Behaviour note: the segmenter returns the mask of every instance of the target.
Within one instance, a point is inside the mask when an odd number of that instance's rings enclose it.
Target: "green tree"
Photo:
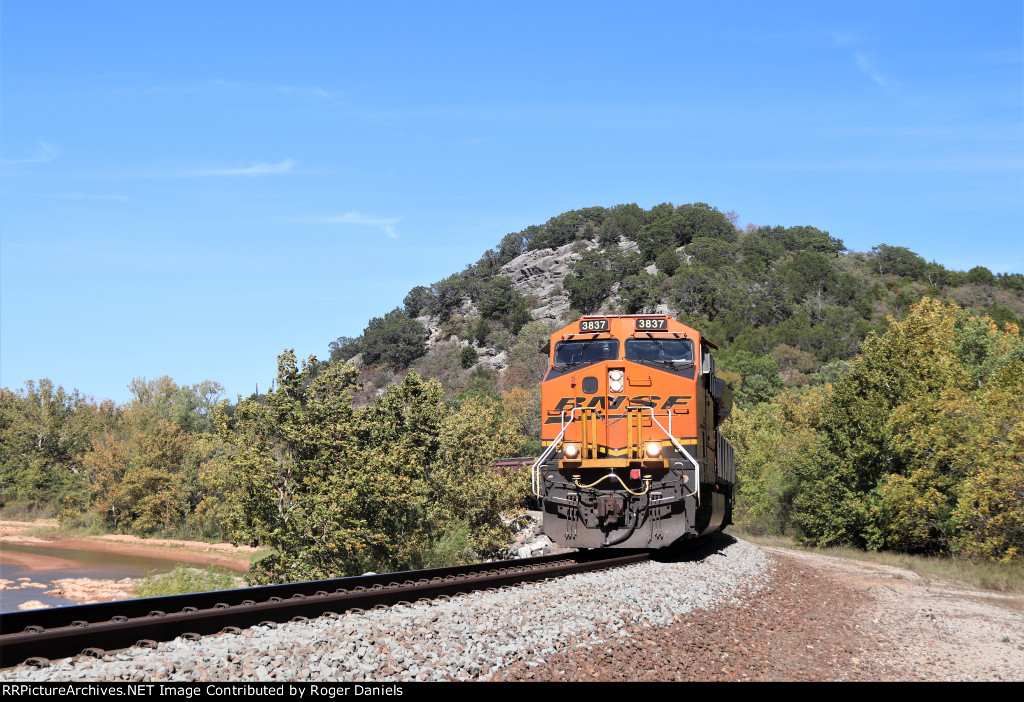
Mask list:
[[[444,403],[440,384],[411,372],[364,410],[353,410],[349,393],[356,388],[355,368],[333,364],[313,375],[317,360],[310,358],[299,370],[293,352],[280,356],[277,387],[260,401],[249,399],[239,405],[233,423],[219,423],[231,448],[231,461],[240,480],[238,507],[231,520],[236,538],[273,547],[276,553],[255,565],[254,576],[260,581],[309,579],[371,570],[399,570],[492,554],[510,535],[501,515],[515,508],[515,490],[510,481],[500,482],[482,467],[505,452],[518,436],[518,428],[486,401],[469,399],[454,413]]]
[[[598,250],[589,250],[584,252],[581,259],[572,265],[571,272],[564,278],[563,287],[568,295],[572,307],[586,313],[594,312],[610,293],[614,278],[613,274],[608,270],[606,258],[602,256]]]
[[[836,382],[823,407],[817,461],[800,469],[801,490],[794,502],[794,519],[810,542],[822,544],[851,543],[871,548],[943,553],[955,548],[986,557],[1007,560],[1019,558],[1024,531],[1024,477],[1021,470],[1022,439],[1020,396],[1024,395],[1024,346],[1017,327],[1010,325],[1001,333],[990,320],[975,317],[960,308],[924,298],[900,321],[891,320],[885,335],[869,337],[847,374]]]
[[[629,276],[622,281],[619,291],[619,298],[627,314],[634,314],[643,311],[648,308],[653,308],[657,301],[656,297],[657,291],[656,286],[657,278],[644,272],[638,275]]]
[[[429,310],[432,305],[435,301],[434,293],[428,288],[424,286],[415,286],[405,297],[403,301],[404,311],[408,317],[415,318]],[[335,360],[332,354],[332,360]]]
[[[91,446],[91,437],[114,413],[112,402],[98,405],[75,390],[68,392],[48,379],[27,381],[23,390],[14,393],[6,388],[0,389],[0,497],[6,502],[16,503],[54,514],[64,496],[78,487],[81,480],[80,456]]]
[[[680,257],[674,248],[668,248],[663,251],[657,256],[656,263],[659,271],[668,276],[674,275],[681,263]]]
[[[904,247],[898,247],[881,244],[872,248],[874,255],[874,263],[880,275],[890,274],[904,277],[919,278],[923,277],[927,269],[927,265],[924,259],[915,253]]]
[[[336,363],[346,361],[360,353],[361,337],[354,338],[342,336],[328,344],[330,356],[330,361]]]
[[[417,321],[411,318],[396,307],[382,318],[372,318],[364,331],[360,346],[365,364],[372,365],[380,363],[396,370],[406,367],[414,360],[422,356],[426,351],[426,341],[429,335],[426,329]]]
[[[677,246],[682,246],[699,237],[707,237],[732,242],[738,238],[738,233],[733,226],[721,212],[705,203],[698,203],[682,205],[676,210],[681,219],[681,225],[678,231]]]

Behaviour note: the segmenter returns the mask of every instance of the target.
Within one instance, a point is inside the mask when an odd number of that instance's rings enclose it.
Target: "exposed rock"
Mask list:
[[[505,351],[497,352],[493,349],[487,349],[485,355],[479,357],[478,363],[483,366],[497,370],[503,369],[507,364],[507,354]]]
[[[31,600],[18,605],[18,610],[26,610],[35,609],[50,608],[50,605],[45,604],[40,601],[36,600]]]
[[[562,289],[562,284],[572,265],[581,258],[581,254],[573,251],[574,244],[567,244],[556,249],[544,249],[525,252],[500,268],[499,275],[508,276],[517,291],[523,295],[535,295],[545,304],[533,310],[532,315],[535,320],[558,322],[569,308],[568,296]]]

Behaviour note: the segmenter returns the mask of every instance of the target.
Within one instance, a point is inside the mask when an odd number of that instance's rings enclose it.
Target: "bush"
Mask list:
[[[382,363],[396,370],[407,367],[411,362],[426,353],[426,343],[429,333],[420,323],[396,307],[383,318],[372,318],[363,334],[360,346],[365,364],[371,365]]]
[[[134,581],[135,596],[140,598],[153,597],[232,589],[238,586],[237,578],[228,570],[211,565],[204,570],[198,569],[181,564],[177,564],[172,572],[159,574],[154,570],[148,571],[146,577]]]
[[[477,361],[477,356],[476,352],[472,346],[468,345],[463,347],[460,353],[460,364],[465,369],[471,368]]]

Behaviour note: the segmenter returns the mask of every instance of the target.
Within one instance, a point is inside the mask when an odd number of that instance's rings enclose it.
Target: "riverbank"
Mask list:
[[[170,539],[147,539],[126,535],[71,536],[60,532],[55,520],[16,521],[0,519],[0,567],[5,573],[0,579],[0,599],[5,610],[57,606],[123,599],[135,596],[133,579],[152,571],[169,572],[179,563],[197,567],[216,566],[238,574],[245,574],[256,548]],[[125,578],[124,563],[129,561],[140,564]],[[122,573],[113,578],[101,576],[118,570]]]
[[[79,537],[70,537],[60,533],[55,520],[40,520],[28,521],[0,520],[0,562],[22,566],[29,570],[48,570],[52,568],[51,557],[22,553],[13,553],[2,549],[2,543],[36,545],[77,551],[106,552],[131,556],[172,560],[202,566],[214,565],[242,573],[247,572],[251,558],[257,552],[256,548],[225,543],[210,543],[172,539],[145,539],[137,536],[113,534]]]

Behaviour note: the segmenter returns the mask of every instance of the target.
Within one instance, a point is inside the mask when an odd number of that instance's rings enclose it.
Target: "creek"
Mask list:
[[[71,578],[85,578],[111,580],[120,580],[124,578],[141,578],[153,571],[160,573],[171,572],[179,560],[145,557],[102,551],[91,551],[47,546],[43,544],[1,542],[0,547],[0,580],[15,581],[6,587],[14,587],[20,584],[19,578],[29,578],[31,583],[45,585],[45,587],[25,587],[0,591],[0,611],[4,612],[17,610],[19,605],[30,600],[36,600],[51,606],[63,606],[81,603],[66,598],[43,594],[55,588],[53,580]],[[23,563],[28,560],[32,565]]]

